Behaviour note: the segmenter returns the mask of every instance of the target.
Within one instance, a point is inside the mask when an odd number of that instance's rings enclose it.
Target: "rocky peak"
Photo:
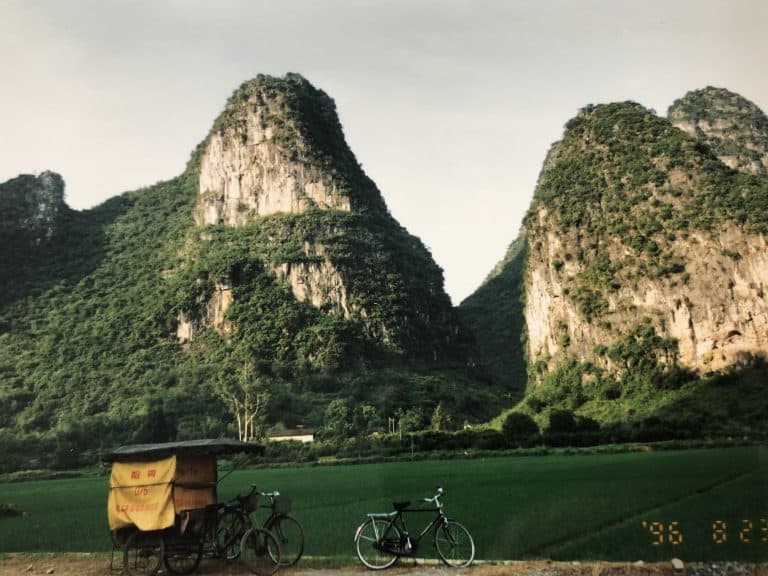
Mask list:
[[[194,216],[197,226],[222,225],[196,232],[199,252],[189,260],[187,273],[194,274],[197,289],[177,315],[176,336],[181,343],[194,343],[197,334],[212,327],[226,338],[236,339],[246,323],[238,315],[247,315],[249,325],[255,321],[247,310],[261,309],[268,285],[278,290],[268,297],[305,318],[306,322],[324,326],[299,340],[305,344],[317,340],[317,349],[302,356],[308,362],[324,369],[343,356],[351,358],[362,343],[385,353],[442,362],[467,343],[443,287],[442,273],[421,241],[407,233],[390,215],[377,187],[365,174],[346,143],[333,100],[296,73],[280,78],[261,75],[237,88],[189,164],[187,175],[200,179]],[[214,276],[201,254],[221,251],[227,256],[208,261],[217,270]],[[291,321],[279,335],[289,341],[301,322]]]
[[[529,363],[551,370],[568,358],[586,360],[607,368],[617,368],[605,352],[636,336],[639,326],[653,334],[662,362],[677,359],[690,368],[705,371],[730,365],[765,351],[768,307],[764,294],[766,282],[765,236],[768,231],[768,182],[731,171],[713,154],[713,149],[674,127],[670,122],[631,102],[587,107],[568,123],[562,140],[553,146],[540,176],[532,206],[525,220],[529,246],[525,277],[525,314]]]
[[[345,141],[333,99],[298,74],[288,74],[284,79],[262,75],[243,84],[230,98],[203,145],[199,165],[199,201],[195,213],[196,222],[200,225],[223,223],[234,226],[244,225],[255,217],[278,213],[302,213],[311,209],[329,209],[343,211],[387,210],[374,184],[366,177]]]
[[[741,96],[722,88],[707,87],[703,89],[689,92],[683,97],[675,101],[668,110],[668,118],[676,126],[709,145],[721,161],[730,167],[745,172],[768,177],[768,118],[758,106]]]
[[[12,235],[17,242],[22,238],[33,245],[39,245],[51,239],[57,233],[62,214],[68,209],[64,200],[64,181],[59,174],[46,170],[39,175],[21,175],[0,185],[0,216],[2,223],[3,233]]]

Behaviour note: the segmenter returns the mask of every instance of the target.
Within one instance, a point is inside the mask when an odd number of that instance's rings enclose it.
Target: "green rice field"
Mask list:
[[[262,490],[278,489],[293,501],[293,513],[305,527],[307,556],[334,557],[341,563],[354,561],[353,535],[367,512],[389,512],[393,499],[418,501],[442,485],[446,513],[464,523],[474,536],[479,560],[549,558],[560,560],[667,560],[675,556],[686,561],[742,560],[768,562],[768,447],[756,447],[599,455],[508,457],[499,458],[238,470],[222,480],[218,499],[225,500],[255,484]],[[107,551],[111,547],[106,518],[107,476],[0,484],[0,503],[11,503],[28,514],[22,517],[0,518],[0,552],[43,551]],[[430,518],[429,513],[406,516],[412,535]],[[428,539],[421,549],[423,557],[435,557]]]

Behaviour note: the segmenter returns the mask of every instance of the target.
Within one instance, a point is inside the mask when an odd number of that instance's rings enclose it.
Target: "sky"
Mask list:
[[[664,115],[670,104],[688,91],[711,85],[736,91],[768,112],[768,33],[768,3],[763,0],[507,0],[0,0],[0,183],[21,174],[54,170],[64,177],[68,205],[87,210],[113,196],[178,175],[232,92],[243,82],[261,73],[279,75],[296,71],[334,98],[348,143],[369,176],[376,182],[393,216],[426,244],[445,273],[446,290],[457,305],[477,288],[514,239],[530,203],[541,166],[550,145],[561,137],[564,124],[587,104],[633,100]]]

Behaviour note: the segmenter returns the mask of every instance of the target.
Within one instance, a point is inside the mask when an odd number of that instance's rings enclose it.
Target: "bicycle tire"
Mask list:
[[[366,567],[376,570],[381,570],[391,566],[397,561],[398,556],[382,549],[381,543],[386,540],[393,542],[396,546],[400,542],[401,534],[397,526],[384,519],[376,518],[368,518],[357,530],[355,537],[355,545],[357,556]]]
[[[249,518],[245,513],[238,509],[227,509],[219,514],[217,528],[215,538],[215,543],[217,555],[229,562],[238,558],[241,550],[241,540],[246,531],[251,528],[252,524]]]
[[[152,576],[158,572],[164,557],[164,543],[161,534],[156,532],[145,532],[137,530],[127,538],[124,546],[123,565],[125,572],[130,576]]]
[[[241,547],[240,558],[250,571],[258,576],[270,576],[276,572],[280,565],[280,549],[278,541],[272,533],[262,528],[254,527],[248,530],[243,536],[241,542]]]
[[[302,525],[292,516],[288,514],[279,514],[270,518],[264,528],[270,531],[276,538],[280,546],[281,555],[280,566],[285,567],[295,565],[302,556],[304,549],[304,531]]]
[[[438,554],[445,564],[452,567],[466,567],[470,565],[474,559],[475,551],[475,546],[471,535],[467,529],[460,523],[450,519],[446,519],[435,529],[433,541]]]

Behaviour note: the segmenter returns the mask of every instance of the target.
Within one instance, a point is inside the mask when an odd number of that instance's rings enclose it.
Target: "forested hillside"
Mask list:
[[[463,329],[444,291],[442,273],[422,243],[392,219],[377,188],[363,173],[343,139],[332,100],[296,74],[282,79],[262,76],[238,88],[207,139],[196,149],[185,172],[175,179],[118,196],[89,211],[77,212],[65,207],[61,178],[54,175],[59,202],[41,237],[28,216],[48,202],[42,177],[25,176],[0,186],[3,244],[0,293],[0,446],[10,455],[3,466],[65,466],[90,459],[101,448],[121,443],[227,435],[261,435],[267,426],[325,428],[334,415],[326,410],[332,401],[350,415],[344,434],[387,428],[387,421],[407,415],[426,427],[438,404],[459,422],[486,420],[496,412],[499,388],[468,366],[473,338]],[[227,158],[251,154],[245,165],[233,169]],[[20,207],[20,196],[31,202],[32,209]],[[248,429],[243,422],[255,414],[255,425]]]
[[[528,366],[527,393],[517,410],[533,416],[541,426],[549,426],[552,414],[566,412],[567,428],[627,425],[650,429],[649,435],[751,434],[765,429],[761,415],[766,408],[763,369],[768,346],[768,307],[763,290],[768,280],[766,234],[768,230],[768,181],[761,172],[766,122],[764,114],[752,104],[726,91],[712,88],[690,94],[675,103],[669,115],[677,122],[699,122],[690,134],[634,102],[587,106],[566,124],[563,139],[553,145],[541,171],[531,207],[523,222],[524,235],[512,245],[526,257],[505,259],[499,266],[507,278],[497,275],[461,305],[465,317],[483,301],[488,312],[471,320],[478,341],[488,343],[490,353],[515,361],[510,335],[519,331]],[[499,326],[509,333],[501,339]]]
[[[313,428],[319,441],[313,449],[290,448],[281,458],[445,448],[455,450],[682,438],[766,436],[766,356],[768,352],[768,177],[768,119],[753,103],[722,89],[695,90],[674,103],[666,119],[633,102],[586,106],[566,124],[563,137],[550,149],[518,238],[477,291],[454,310],[444,290],[442,272],[423,243],[400,226],[346,144],[333,99],[297,74],[280,78],[260,76],[238,87],[179,177],[115,197],[83,213],[66,206],[64,178],[56,174],[23,175],[0,185],[0,447],[6,455],[1,469],[73,466],[95,461],[100,450],[122,443],[225,436],[262,439],[267,429]]]

